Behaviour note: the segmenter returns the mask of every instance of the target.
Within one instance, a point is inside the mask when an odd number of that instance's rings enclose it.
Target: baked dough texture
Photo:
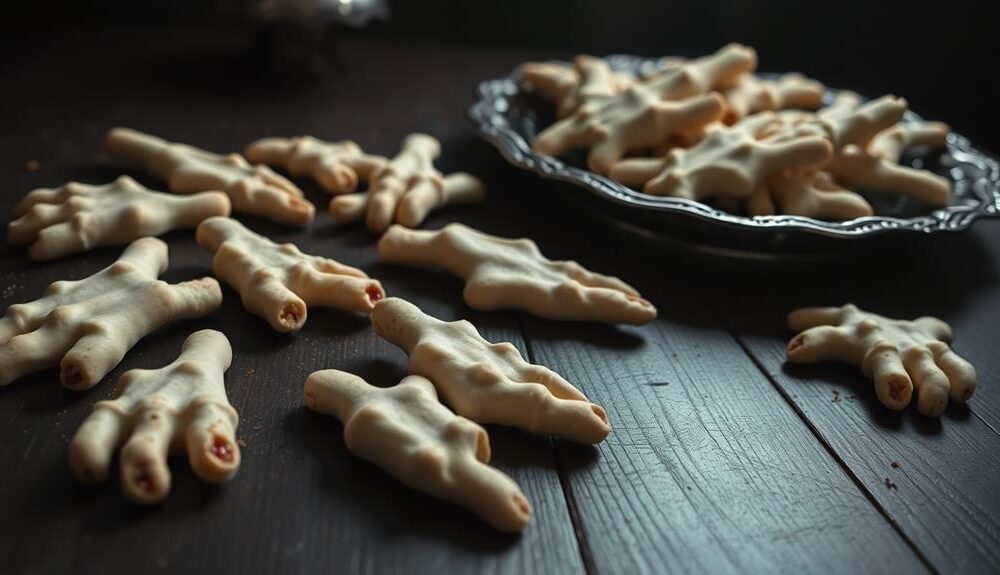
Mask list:
[[[122,176],[107,185],[91,185],[71,182],[55,189],[34,189],[15,208],[13,214],[15,218],[8,226],[7,241],[14,244],[29,244],[28,255],[38,261],[50,260],[102,246],[123,245],[142,237],[157,236],[176,229],[196,227],[201,221],[210,217],[230,215],[230,200],[222,192],[204,192],[183,196],[157,192],[144,187],[130,177]]]
[[[656,317],[657,309],[633,288],[618,278],[591,272],[574,261],[551,261],[543,256],[535,243],[528,239],[507,239],[489,235],[458,223],[452,223],[437,231],[412,230],[398,226],[391,227],[378,242],[378,254],[381,261],[441,269],[466,281],[463,294],[465,302],[474,309],[487,311],[505,309],[519,309],[547,319],[637,324],[647,323]]]
[[[450,205],[477,203],[485,200],[486,190],[482,182],[470,174],[460,172],[444,176],[434,167],[433,162],[441,153],[440,141],[428,135],[418,133],[407,136],[398,155],[375,171],[368,191],[361,194],[340,195],[331,200],[329,210],[334,220],[341,223],[349,223],[365,220],[371,232],[382,233],[393,222],[409,227],[419,226],[431,211]]]
[[[169,494],[171,478],[166,459],[170,451],[186,451],[193,471],[202,480],[211,483],[227,481],[235,475],[240,463],[240,453],[235,434],[239,417],[226,396],[224,374],[231,364],[232,352],[227,338],[217,330],[202,330],[192,334],[185,340],[179,357],[169,365],[154,370],[136,369],[126,372],[118,379],[116,399],[98,402],[69,444],[70,466],[78,478],[87,483],[99,483],[106,480],[113,451],[124,442],[120,459],[121,481],[124,494],[134,502],[146,504],[158,502]]]
[[[486,430],[478,424],[453,413],[438,401],[434,385],[426,378],[416,375],[407,376],[398,385],[388,388],[374,387],[355,375],[333,369],[314,372],[306,380],[304,390],[306,405],[314,411],[335,416],[344,424],[344,438],[350,452],[377,465],[411,488],[463,506],[475,512],[498,530],[516,532],[523,530],[530,520],[533,509],[519,487],[509,476],[490,466],[490,443]]]
[[[781,129],[783,121],[776,113],[765,112],[746,118],[732,126],[717,124],[711,127],[700,142],[689,148],[675,148],[663,158],[634,158],[618,162],[611,171],[612,178],[628,186],[641,186],[645,192],[652,195],[677,197],[699,201],[724,196],[735,198],[747,198],[761,185],[766,177],[783,171],[821,166],[830,158],[832,151],[830,143],[823,135],[814,133],[796,133]]]
[[[307,306],[332,307],[346,311],[367,313],[385,295],[381,284],[360,270],[329,259],[302,253],[294,244],[276,244],[269,239],[253,232],[234,219],[221,217],[207,219],[197,228],[196,237],[199,245],[215,253],[213,264],[215,274],[239,293],[246,310],[267,320],[274,329],[280,332],[291,332],[299,330],[307,319]]]
[[[311,136],[303,136],[294,138],[268,138],[260,139],[247,146],[244,153],[250,162],[285,168],[293,176],[307,176],[315,180],[329,193],[333,195],[354,192],[361,181],[367,182],[375,171],[388,162],[384,157],[366,154],[354,141],[327,142]]]
[[[24,375],[60,365],[60,382],[67,388],[82,390],[93,387],[122,360],[124,356],[142,337],[173,320],[199,318],[214,312],[221,305],[222,295],[218,282],[210,276],[173,285],[156,279],[166,270],[168,262],[167,244],[156,238],[142,238],[129,245],[117,262],[89,277],[76,281],[58,281],[49,286],[43,297],[33,302],[11,305],[0,321],[0,386],[8,384]]]
[[[251,166],[240,154],[219,155],[184,144],[172,143],[157,137],[126,128],[114,128],[106,135],[105,148],[109,155],[142,166],[154,176],[166,180],[171,192],[184,194],[213,190],[221,191],[229,196],[234,211],[264,217],[279,223],[296,226],[304,226],[313,220],[316,208],[304,198],[301,190],[288,180],[265,166]]]
[[[805,364],[833,360],[860,366],[865,376],[874,379],[875,391],[880,402],[891,409],[901,410],[910,403],[913,390],[917,390],[917,409],[923,415],[940,416],[949,402],[964,403],[974,395],[977,383],[975,368],[951,350],[952,330],[946,323],[934,317],[921,317],[911,321],[892,319],[861,310],[851,303],[841,307],[803,308],[792,312],[787,318],[790,329],[798,333],[788,344],[788,361]]]
[[[603,440],[611,430],[604,408],[590,402],[577,388],[548,368],[528,363],[511,343],[489,343],[469,321],[446,322],[428,315],[411,303],[398,298],[388,298],[376,304],[371,316],[372,324],[376,334],[403,350],[409,357],[410,374],[427,377],[455,412],[478,423],[508,425],[531,433],[548,434],[587,444],[594,444]]]

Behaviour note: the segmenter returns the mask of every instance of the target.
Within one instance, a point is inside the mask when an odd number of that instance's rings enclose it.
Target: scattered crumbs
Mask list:
[[[848,395],[844,398],[848,401],[854,401],[856,398],[856,396],[854,395]]]
[[[244,448],[248,445],[247,444],[246,441],[242,438],[237,438],[237,443],[239,447]]]
[[[34,172],[38,171],[40,168],[40,164],[36,159],[27,161],[25,166],[27,171]]]
[[[836,403],[841,401],[841,395],[839,391],[840,390],[834,390],[832,391],[833,397],[832,402]]]
[[[883,481],[884,485],[890,490],[897,490],[898,488],[896,483],[892,481],[889,477],[885,477]]]
[[[892,461],[891,463],[891,467],[894,469],[898,469],[902,466],[896,461]]]
[[[251,426],[254,431],[258,431],[261,430],[263,426],[260,424],[255,424]]]

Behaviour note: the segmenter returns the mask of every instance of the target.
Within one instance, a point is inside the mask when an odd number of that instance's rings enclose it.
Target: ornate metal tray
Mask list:
[[[482,82],[477,88],[477,100],[469,110],[469,115],[484,138],[493,144],[510,163],[545,177],[570,183],[585,189],[589,198],[573,195],[582,207],[608,218],[615,223],[646,235],[705,249],[762,252],[811,252],[838,240],[868,238],[887,234],[953,232],[968,229],[979,217],[1000,217],[1000,163],[976,148],[963,136],[954,133],[949,137],[946,153],[917,150],[903,158],[904,163],[939,173],[953,182],[953,197],[949,207],[931,212],[907,198],[877,194],[864,194],[874,207],[876,215],[843,222],[826,222],[806,217],[781,215],[749,217],[726,212],[696,201],[647,195],[586,170],[583,153],[564,160],[535,153],[530,144],[536,134],[554,120],[552,106],[533,93],[521,90],[518,71],[511,75]],[[654,60],[625,55],[606,57],[612,69],[639,72],[656,65]],[[920,121],[918,114],[909,111],[904,121]],[[837,91],[830,89],[826,97],[831,100]]]

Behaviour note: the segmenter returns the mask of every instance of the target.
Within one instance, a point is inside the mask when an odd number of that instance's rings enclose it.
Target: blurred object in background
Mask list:
[[[270,76],[279,75],[289,79],[316,79],[324,77],[334,62],[330,57],[336,57],[336,50],[328,49],[328,42],[336,40],[337,27],[361,28],[373,20],[386,20],[390,13],[385,0],[227,0],[220,0],[224,11],[240,13],[256,25],[256,33],[249,54],[252,62],[263,66]]]

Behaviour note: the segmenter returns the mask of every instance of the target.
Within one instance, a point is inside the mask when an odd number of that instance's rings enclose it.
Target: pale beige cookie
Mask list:
[[[234,219],[221,217],[206,220],[198,226],[196,236],[198,244],[215,253],[213,264],[215,274],[239,293],[247,310],[267,320],[274,329],[280,332],[298,331],[307,319],[307,306],[331,307],[347,311],[367,313],[385,295],[381,285],[359,269],[341,264],[333,260],[302,253],[293,243],[278,245],[267,238],[251,231]]]
[[[491,343],[482,338],[474,326],[467,321],[445,322],[425,314],[413,304],[398,298],[388,298],[377,303],[371,315],[374,332],[408,354],[410,373],[428,378],[456,413],[479,423],[509,425],[532,433],[549,434],[588,444],[601,442],[610,431],[607,415],[600,406],[590,403],[580,391],[556,373],[542,366],[529,364],[511,343]]]
[[[264,217],[280,223],[292,225],[305,225],[312,221],[316,208],[303,197],[302,192],[292,183],[265,166],[251,166],[240,154],[218,155],[187,145],[168,142],[160,138],[126,128],[115,128],[108,132],[104,148],[110,155],[145,167],[152,175],[166,180],[170,190],[175,193],[191,193],[218,189],[228,195],[235,211]]]
[[[656,317],[657,310],[650,302],[641,298],[636,290],[617,278],[590,272],[574,261],[550,261],[543,256],[534,242],[528,239],[508,239],[492,236],[453,222],[439,231],[410,230],[399,226],[391,226],[378,243],[379,258],[383,261],[441,269],[466,281],[464,300],[472,309],[483,310],[519,309],[547,319],[639,324],[647,323]]]
[[[646,79],[643,83],[661,99],[678,100],[706,94],[712,91],[724,92],[736,86],[744,77],[755,69],[757,64],[757,54],[752,48],[734,43],[724,47],[713,54],[690,60],[672,58],[661,61],[663,71]]]
[[[433,383],[416,374],[404,378],[398,385],[388,388],[373,387],[355,375],[337,370],[324,370],[312,373],[305,382],[305,403],[312,410],[337,417],[344,425],[344,438],[350,452],[377,465],[411,488],[463,506],[473,511],[500,531],[517,532],[525,528],[532,516],[532,508],[517,484],[507,475],[488,465],[490,458],[489,438],[485,429],[465,418],[454,414],[439,402]]]
[[[783,111],[777,114],[782,122],[771,127],[765,137],[780,137],[784,138],[808,135],[823,136],[829,140],[835,152],[851,145],[865,148],[877,134],[900,122],[906,111],[907,105],[904,99],[888,95],[852,108],[853,98],[846,96],[844,105],[824,109],[815,114],[794,110]]]
[[[870,155],[882,158],[891,162],[898,163],[904,151],[913,147],[944,148],[947,142],[947,138],[950,133],[950,126],[941,122],[911,122],[903,124],[898,124],[877,134],[868,145],[867,150]]]
[[[861,310],[850,303],[841,307],[799,309],[788,315],[788,325],[797,335],[788,343],[788,360],[794,363],[810,363],[832,360],[860,366],[866,376],[874,379],[876,394],[880,402],[891,409],[901,410],[910,403],[913,388],[917,388],[917,407],[920,412],[929,416],[938,416],[944,411],[949,400],[964,404],[976,390],[976,375],[974,367],[951,350],[948,344],[952,338],[951,328],[938,318],[922,317],[912,321],[890,319]]]
[[[901,166],[892,161],[871,154],[857,146],[848,146],[836,153],[825,168],[842,184],[857,189],[880,193],[888,193],[910,197],[922,203],[935,208],[942,208],[948,205],[952,196],[951,185],[948,179],[928,171]]]
[[[654,195],[678,197],[700,201],[716,197],[746,198],[756,191],[767,176],[786,170],[803,169],[821,166],[830,158],[831,147],[826,138],[818,134],[793,135],[778,131],[778,127],[785,125],[774,113],[765,112],[748,117],[732,126],[717,125],[712,127],[701,141],[690,148],[673,150],[664,158],[639,158],[623,160],[615,165],[610,174],[613,179],[632,188],[642,186],[643,192]]]
[[[180,356],[171,364],[155,370],[132,369],[118,379],[116,399],[98,402],[90,416],[83,422],[69,445],[70,463],[75,475],[85,483],[99,483],[106,480],[113,451],[122,443],[120,462],[122,488],[127,497],[137,503],[150,504],[163,500],[170,491],[171,477],[166,459],[170,451],[186,451],[193,471],[203,482],[218,483],[230,480],[240,465],[240,454],[235,432],[239,417],[225,396],[224,373],[231,365],[232,353],[228,339],[219,331],[201,330],[190,335],[184,342]]]
[[[764,111],[771,111],[791,108],[815,110],[821,107],[824,93],[824,88],[822,84],[799,74],[792,73],[783,75],[778,81],[759,78],[751,74],[745,75],[736,86],[725,92],[727,107],[725,122],[731,124],[749,115]]]
[[[590,170],[603,175],[608,173],[613,164],[630,152],[658,147],[672,137],[684,134],[721,119],[725,110],[724,99],[709,91],[729,88],[756,65],[756,56],[752,49],[733,44],[710,56],[681,62],[640,83],[632,83],[616,91],[599,90],[585,99],[571,115],[558,121],[541,132],[534,138],[533,147],[537,152],[555,157],[573,149],[588,149],[588,166]]]
[[[224,216],[230,213],[230,200],[222,192],[205,192],[184,196],[156,192],[144,187],[131,178],[123,176],[111,183],[97,186],[71,182],[59,188],[33,190],[15,208],[13,214],[15,218],[8,226],[7,240],[13,244],[31,243],[27,253],[34,260],[50,260],[102,246],[123,245],[141,237],[160,235],[179,228],[193,228],[204,219],[214,216]]]
[[[588,148],[588,168],[596,173],[607,174],[613,164],[622,158],[627,152],[656,147],[673,135],[680,134],[721,119],[724,112],[724,102],[719,94],[710,94],[679,101],[665,101],[655,92],[643,85],[636,84],[617,94],[604,96],[593,96],[570,116],[558,121],[541,132],[534,138],[533,147],[537,152],[556,157],[572,149]]]
[[[384,157],[366,154],[354,141],[327,142],[308,135],[294,138],[264,138],[251,143],[245,150],[246,157],[252,162],[285,168],[293,176],[308,176],[315,180],[331,195],[353,192],[357,189],[359,181],[368,181],[373,173],[387,162]]]
[[[117,262],[86,278],[76,281],[59,281],[50,285],[42,298],[32,302],[12,305],[0,320],[0,385],[6,385],[24,375],[60,365],[60,382],[70,389],[88,389],[97,384],[141,338],[170,321],[202,317],[215,311],[221,305],[222,295],[217,280],[207,277],[171,285],[155,278],[167,268],[168,258],[167,245],[157,238],[142,238],[129,245]]]
[[[329,210],[334,220],[341,223],[349,223],[365,219],[368,227],[372,232],[381,233],[394,222],[410,227],[419,226],[431,211],[448,205],[476,203],[483,201],[486,195],[485,187],[480,180],[469,174],[462,172],[444,176],[434,167],[433,162],[440,154],[440,142],[427,134],[411,134],[405,138],[402,149],[399,154],[373,174],[371,185],[366,193],[337,196],[330,201]]]
[[[843,188],[835,182],[830,174],[820,171],[810,171],[792,172],[787,171],[777,173],[768,178],[745,202],[747,213],[752,216],[780,214],[805,216],[823,220],[836,221],[844,221],[873,215],[873,210],[870,204],[859,194]]]
[[[552,63],[525,63],[521,69],[521,78],[524,83],[538,91],[542,96],[556,104],[556,118],[560,119],[569,115],[592,96],[605,96],[615,94],[636,82],[630,74],[612,71],[606,62],[602,59],[579,54],[574,60],[574,68]]]

